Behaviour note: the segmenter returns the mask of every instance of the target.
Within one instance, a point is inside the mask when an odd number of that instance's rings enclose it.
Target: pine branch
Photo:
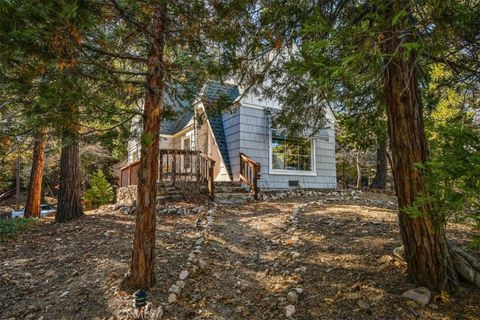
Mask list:
[[[145,26],[137,21],[136,21],[120,6],[116,0],[109,0],[124,20],[132,25],[141,32],[148,36],[152,38],[155,38],[152,32]]]
[[[107,51],[87,44],[83,44],[81,45],[89,50],[96,52],[100,54],[105,55],[116,58],[130,60],[142,63],[146,63],[148,61],[147,60],[138,56],[134,56],[129,54],[116,53]]]
[[[105,132],[110,131],[117,128],[122,126],[126,123],[130,121],[131,121],[131,119],[137,115],[139,115],[136,113],[128,117],[124,120],[111,127],[103,129],[101,129],[89,126],[80,123],[76,123],[80,126],[91,130],[84,133],[81,133],[82,136],[85,136],[90,135],[96,132]]]

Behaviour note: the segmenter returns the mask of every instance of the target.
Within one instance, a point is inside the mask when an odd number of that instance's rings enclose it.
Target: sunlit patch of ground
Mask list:
[[[394,257],[391,251],[401,244],[392,198],[370,193],[357,201],[348,200],[309,206],[299,214],[296,229],[292,229],[289,219],[293,209],[301,204],[319,198],[295,198],[276,202],[266,201],[217,208],[211,230],[206,237],[202,255],[207,265],[206,271],[189,277],[178,301],[169,307],[165,306],[169,286],[175,282],[193,247],[197,234],[196,220],[205,218],[204,211],[200,214],[158,216],[156,266],[157,286],[149,291],[149,299],[155,307],[164,306],[164,319],[284,319],[284,306],[290,303],[285,296],[294,288],[304,289],[296,301],[294,319],[476,319],[480,318],[479,291],[467,285],[462,293],[447,303],[438,302],[424,308],[413,308],[401,298],[401,293],[413,287],[407,280],[405,263]],[[135,218],[115,212],[89,211],[86,216],[67,224],[55,224],[50,217],[21,233],[17,240],[0,246],[0,319],[37,319],[41,316],[47,319],[127,319],[132,302],[131,293],[119,290],[119,284],[128,268]],[[457,224],[450,227],[450,235],[464,245],[473,233],[470,226]],[[368,204],[363,198],[370,198],[384,202],[385,206]],[[369,308],[359,307],[359,300],[366,301]]]

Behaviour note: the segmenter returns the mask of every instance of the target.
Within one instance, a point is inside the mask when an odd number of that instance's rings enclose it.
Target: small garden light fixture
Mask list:
[[[138,319],[144,319],[144,307],[146,306],[147,300],[147,293],[142,289],[135,291],[134,295],[134,306],[137,310],[137,313]]]

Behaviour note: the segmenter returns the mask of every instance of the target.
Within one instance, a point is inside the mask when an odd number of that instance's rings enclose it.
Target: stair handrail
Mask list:
[[[215,187],[214,180],[215,178],[214,173],[214,169],[216,161],[214,159],[203,153],[200,153],[200,171],[199,169],[201,179],[207,183],[208,191],[209,196],[211,200],[213,200],[215,196]]]
[[[243,153],[240,153],[240,173],[239,177],[240,181],[244,183],[250,187],[250,191],[253,192],[255,200],[257,200],[259,192],[258,183],[259,178],[260,180],[260,175],[261,165],[253,160]]]

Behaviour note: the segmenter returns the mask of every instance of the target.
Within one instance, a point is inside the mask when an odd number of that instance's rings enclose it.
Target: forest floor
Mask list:
[[[405,263],[392,253],[401,244],[393,197],[370,193],[350,197],[336,197],[331,194],[313,197],[306,196],[225,206],[203,206],[192,203],[176,202],[173,206],[194,209],[183,213],[174,210],[158,214],[155,269],[158,284],[149,292],[148,319],[285,319],[288,312],[293,319],[480,319],[480,291],[463,282],[461,294],[449,297],[432,293],[431,303],[423,307],[402,297],[402,293],[415,287],[407,280]],[[108,207],[100,210],[88,211],[83,218],[59,225],[46,217],[20,233],[16,240],[0,244],[0,319],[132,319],[132,293],[119,290],[119,283],[128,268],[135,218]],[[451,224],[448,229],[450,237],[461,245],[467,244],[474,231],[469,225]],[[172,297],[171,291],[179,293]]]

